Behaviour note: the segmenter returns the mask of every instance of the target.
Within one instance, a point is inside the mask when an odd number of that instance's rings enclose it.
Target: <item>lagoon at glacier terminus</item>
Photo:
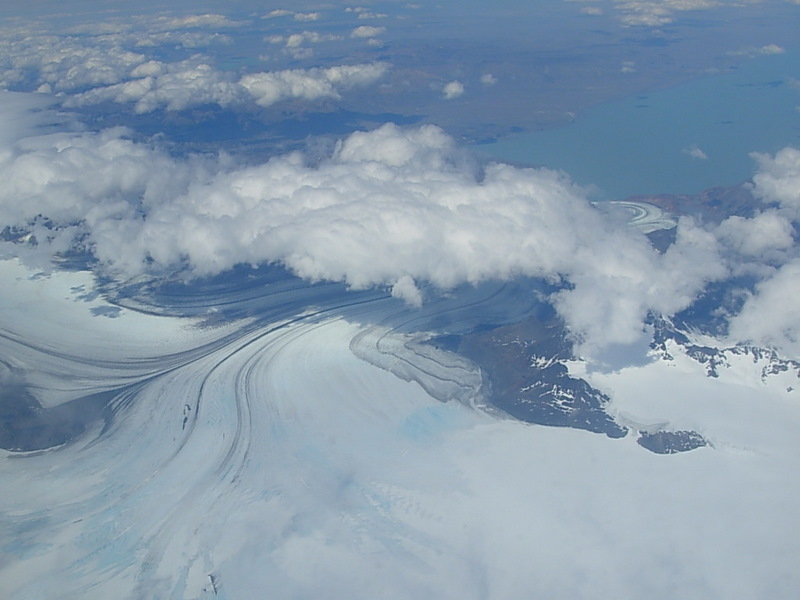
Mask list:
[[[72,0],[0,8],[0,598],[13,600],[330,598],[363,599],[795,598],[800,585],[800,518],[796,509],[800,467],[800,313],[794,300],[800,291],[800,148],[796,2],[776,0],[738,6],[703,1],[480,3],[273,4],[211,1],[165,8],[150,1],[113,3],[100,12],[91,2]],[[678,95],[692,110],[664,110],[675,145],[639,134],[630,113]],[[714,85],[734,81],[749,101],[707,104],[679,91]],[[499,156],[499,149],[523,138],[547,156]],[[587,134],[595,114],[613,115],[621,129]],[[748,130],[729,148],[714,131]],[[606,142],[633,139],[623,153]],[[737,156],[725,169],[721,148]],[[495,160],[480,152],[495,140]],[[721,125],[735,107],[738,123]]]

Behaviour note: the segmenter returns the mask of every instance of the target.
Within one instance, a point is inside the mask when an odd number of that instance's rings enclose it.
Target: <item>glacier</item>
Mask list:
[[[672,347],[670,358],[611,373],[587,372],[583,363],[570,362],[570,369],[614,396],[611,412],[631,421],[690,427],[708,436],[711,446],[669,457],[642,451],[633,433],[618,441],[582,430],[535,426],[500,415],[484,407],[480,374],[469,361],[445,350],[426,346],[426,331],[458,331],[483,320],[512,321],[529,309],[530,296],[511,283],[480,286],[414,310],[381,290],[354,292],[339,284],[308,284],[282,272],[238,273],[205,285],[134,283],[108,286],[85,270],[38,272],[8,259],[0,263],[4,281],[0,318],[4,379],[24,388],[47,410],[100,394],[105,404],[73,439],[46,449],[0,452],[3,501],[0,516],[0,595],[7,598],[250,598],[262,596],[348,598],[567,598],[624,595],[747,598],[765,595],[788,598],[797,585],[798,540],[796,432],[800,422],[795,395],[786,391],[787,372],[767,383],[731,368],[746,381],[708,379],[703,366]]]

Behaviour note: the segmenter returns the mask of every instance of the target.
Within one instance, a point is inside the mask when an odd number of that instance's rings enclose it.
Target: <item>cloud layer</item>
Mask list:
[[[629,26],[660,27],[672,23],[676,18],[676,13],[691,11],[707,10],[718,7],[722,4],[716,0],[615,0],[615,8],[621,13],[620,20],[623,25]]]
[[[236,79],[229,74],[218,71],[198,56],[186,61],[170,64],[152,61],[139,65],[129,73],[131,78],[124,82],[97,88],[75,95],[65,101],[65,106],[74,107],[109,102],[124,104],[134,103],[136,113],[146,113],[157,109],[180,110],[204,104],[216,104],[224,107],[249,101],[264,107],[289,99],[318,100],[325,98],[340,98],[339,91],[355,86],[368,85],[383,76],[389,66],[384,63],[375,63],[333,67],[326,69],[317,68],[251,73]]]
[[[586,352],[610,344],[634,343],[642,334],[642,324],[650,310],[669,315],[688,306],[706,284],[746,267],[766,278],[792,259],[796,205],[797,151],[787,150],[774,157],[759,156],[760,169],[755,178],[755,194],[778,205],[750,219],[732,218],[715,228],[681,219],[676,241],[663,256],[654,250],[643,235],[598,212],[564,174],[544,169],[522,169],[496,163],[479,168],[438,128],[430,126],[407,130],[390,125],[342,139],[330,155],[311,166],[300,153],[275,157],[265,163],[242,168],[226,164],[224,160],[178,160],[148,146],[131,142],[120,129],[78,134],[63,133],[27,137],[6,118],[0,136],[5,142],[1,167],[0,217],[19,231],[18,239],[36,240],[38,252],[63,251],[77,243],[92,252],[108,272],[127,277],[153,270],[183,269],[196,276],[218,273],[240,263],[279,262],[305,279],[343,281],[355,288],[384,286],[413,305],[424,300],[422,283],[445,291],[461,284],[525,276],[541,277],[566,286],[552,299]],[[30,96],[10,95],[18,113],[32,119],[24,104]],[[360,74],[327,70],[326,80],[338,82]],[[793,282],[791,267],[781,277]],[[749,329],[737,325],[740,336]]]
[[[372,84],[387,72],[389,65],[383,61],[302,69],[297,68],[268,71],[218,69],[213,58],[200,53],[195,49],[228,43],[230,39],[214,29],[227,30],[246,24],[214,13],[177,18],[159,17],[134,19],[134,24],[107,23],[103,32],[79,30],[66,35],[56,35],[28,26],[5,30],[0,37],[0,88],[51,93],[62,97],[65,107],[82,107],[107,102],[133,105],[136,113],[146,113],[157,109],[180,110],[204,104],[215,104],[226,107],[246,102],[264,106],[291,99],[311,101],[323,99],[339,99],[341,92],[352,87]],[[283,43],[283,52],[297,59],[310,57],[313,53],[307,45],[342,40],[343,36],[305,31],[269,36],[265,43]],[[380,33],[379,28],[360,28],[358,37],[370,37]],[[171,46],[171,60],[164,59],[163,47]]]

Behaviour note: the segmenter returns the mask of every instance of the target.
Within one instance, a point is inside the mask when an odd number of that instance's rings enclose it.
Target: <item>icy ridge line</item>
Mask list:
[[[794,373],[800,380],[800,361],[782,358],[775,349],[743,344],[734,346],[722,347],[707,346],[691,339],[687,333],[681,331],[670,324],[662,323],[656,330],[651,347],[663,360],[673,361],[676,349],[696,362],[705,366],[707,377],[720,378],[721,368],[730,369],[736,366],[745,366],[744,358],[758,369],[758,376],[762,383],[766,383],[771,376]]]

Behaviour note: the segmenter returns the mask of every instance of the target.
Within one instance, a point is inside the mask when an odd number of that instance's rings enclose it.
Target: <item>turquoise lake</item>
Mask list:
[[[565,127],[507,137],[492,143],[476,146],[478,151],[496,159],[564,170],[579,184],[596,186],[595,199],[621,199],[632,195],[666,193],[694,193],[716,186],[734,185],[749,179],[756,168],[751,152],[773,153],[787,146],[800,147],[800,57],[797,51],[749,60],[733,71],[696,80],[667,89],[593,107]]]

